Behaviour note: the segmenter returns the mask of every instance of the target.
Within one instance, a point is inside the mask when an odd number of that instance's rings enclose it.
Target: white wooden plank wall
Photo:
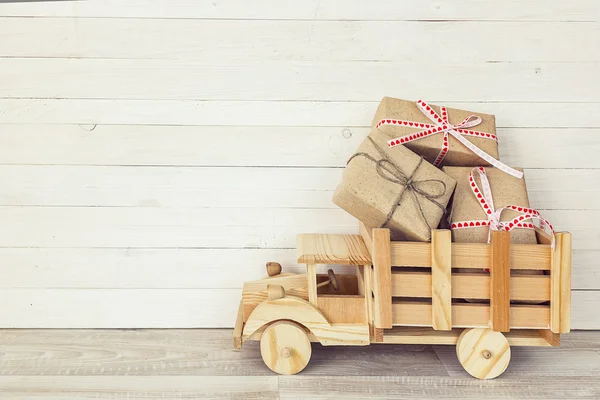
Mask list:
[[[264,261],[278,260],[299,272],[294,262],[294,239],[297,232],[347,232],[356,230],[355,221],[329,201],[348,157],[364,137],[379,98],[389,95],[496,113],[502,159],[525,169],[532,204],[543,211],[558,229],[573,231],[573,328],[600,328],[600,228],[600,32],[596,0],[496,1],[371,0],[367,2],[326,0],[249,2],[241,0],[105,1],[101,0],[0,3],[0,305],[0,327],[231,327],[244,281],[264,276]]]

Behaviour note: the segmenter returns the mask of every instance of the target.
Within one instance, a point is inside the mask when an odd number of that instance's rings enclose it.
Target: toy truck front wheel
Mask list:
[[[261,355],[266,365],[273,371],[279,374],[292,375],[302,371],[308,364],[310,360],[312,352],[311,344],[308,336],[303,328],[299,325],[290,321],[277,321],[268,326],[262,335],[260,342]]]

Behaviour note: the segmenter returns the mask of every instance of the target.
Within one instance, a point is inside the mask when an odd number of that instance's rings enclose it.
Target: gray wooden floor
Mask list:
[[[453,346],[381,345],[360,348],[324,347],[313,344],[313,356],[309,365],[300,375],[288,377],[273,375],[263,363],[256,343],[247,344],[241,351],[232,350],[231,330],[0,330],[0,399],[183,399],[231,398],[252,399],[339,398],[342,394],[344,399],[387,398],[416,398],[457,399],[508,398],[563,399],[600,398],[600,332],[575,332],[564,336],[561,348],[513,348],[511,365],[500,378],[490,381],[475,380],[466,374],[457,362]]]

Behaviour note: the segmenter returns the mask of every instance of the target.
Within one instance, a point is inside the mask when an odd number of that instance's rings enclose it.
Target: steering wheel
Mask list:
[[[331,284],[331,285],[335,292],[339,290],[339,284],[336,276],[333,270],[329,268],[328,272],[329,284]]]

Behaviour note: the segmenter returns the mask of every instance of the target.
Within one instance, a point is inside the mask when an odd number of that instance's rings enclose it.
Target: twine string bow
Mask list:
[[[442,197],[446,192],[447,186],[442,180],[436,179],[430,179],[416,180],[414,176],[424,161],[421,157],[415,168],[408,176],[395,164],[388,158],[380,147],[375,143],[371,137],[368,138],[381,157],[379,160],[364,152],[358,152],[351,156],[347,163],[348,164],[355,158],[359,156],[364,157],[375,163],[378,175],[389,182],[402,186],[400,191],[387,215],[385,220],[379,227],[383,227],[391,220],[396,210],[402,203],[403,198],[406,193],[411,193],[417,207],[421,218],[429,230],[432,229],[426,217],[420,201],[417,195],[418,194],[437,206],[445,212],[446,210],[444,206],[436,200]]]

